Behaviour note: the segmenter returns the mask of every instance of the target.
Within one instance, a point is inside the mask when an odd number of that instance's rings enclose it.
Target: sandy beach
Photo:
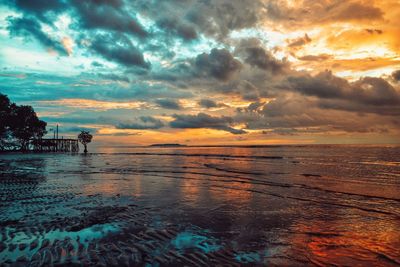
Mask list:
[[[166,148],[132,148],[117,152],[111,149],[86,155],[78,154],[32,154],[10,153],[0,155],[0,263],[15,266],[83,265],[118,266],[210,266],[214,265],[239,266],[324,266],[339,265],[398,266],[400,262],[400,235],[398,231],[400,227],[400,168],[398,147],[324,146],[276,146],[272,147]]]

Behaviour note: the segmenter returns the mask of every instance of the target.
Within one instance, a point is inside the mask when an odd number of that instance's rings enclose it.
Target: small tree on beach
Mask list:
[[[81,132],[78,136],[79,143],[80,141],[84,146],[84,153],[85,153],[89,152],[87,150],[87,144],[90,143],[93,137],[88,131],[81,131]]]

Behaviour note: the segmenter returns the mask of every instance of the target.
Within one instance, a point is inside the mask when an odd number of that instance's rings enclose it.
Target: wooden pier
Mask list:
[[[30,150],[34,152],[79,152],[79,147],[78,140],[76,139],[34,139],[36,140],[31,140],[29,146],[29,150]]]

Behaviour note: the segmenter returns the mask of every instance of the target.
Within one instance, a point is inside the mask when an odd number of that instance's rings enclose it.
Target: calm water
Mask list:
[[[25,264],[29,261],[38,265],[81,263],[85,265],[99,263],[104,265],[205,266],[220,264],[233,265],[306,266],[400,266],[400,148],[386,146],[275,146],[250,148],[239,147],[151,148],[105,148],[96,153],[87,155],[51,154],[0,154],[0,262]]]

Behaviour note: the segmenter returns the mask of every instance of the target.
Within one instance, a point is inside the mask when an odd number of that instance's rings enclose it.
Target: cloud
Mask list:
[[[231,30],[237,30],[250,27],[255,26],[263,15],[265,10],[261,1],[256,0],[254,1],[228,0],[209,2],[200,2],[193,6],[187,15],[188,20],[195,24],[200,28],[202,32],[208,35],[213,35],[223,39]]]
[[[56,100],[67,98],[74,99],[78,98],[82,99],[103,101],[110,102],[114,101],[119,102],[139,101],[153,103],[155,99],[185,99],[193,97],[193,92],[164,83],[155,83],[144,80],[136,79],[128,84],[124,78],[126,74],[115,74],[106,72],[97,74],[89,73],[83,73],[79,75],[65,75],[67,76],[53,74],[28,72],[23,74],[9,74],[6,76],[0,76],[0,83],[5,84],[0,90],[4,93],[12,97],[15,102],[27,101]],[[46,81],[46,83],[41,82],[39,85],[36,81]],[[96,104],[91,106],[95,108]]]
[[[379,19],[377,20],[383,19],[383,13],[380,9],[370,5],[365,4],[361,2],[352,2],[354,3],[348,2],[350,3],[343,3],[342,5],[338,5],[334,8],[335,12],[330,16],[330,20],[346,21],[357,20],[368,20]]]
[[[145,37],[149,35],[144,28],[130,12],[126,11],[123,1],[119,1],[91,0],[87,1],[71,0],[79,15],[77,21],[81,27],[88,29],[99,29],[110,30],[122,33],[127,33],[132,34],[138,37]]]
[[[299,60],[306,61],[324,61],[332,58],[332,56],[327,54],[320,54],[318,55],[306,55],[298,58]]]
[[[189,41],[194,40],[198,38],[198,35],[196,30],[194,26],[188,23],[185,23],[175,17],[176,18],[161,18],[161,19],[157,21],[157,26],[165,31],[170,34],[175,35],[183,39],[184,40]]]
[[[146,69],[150,69],[150,63],[145,60],[140,50],[132,44],[132,43],[128,38],[121,34],[104,34],[100,35],[96,35],[91,43],[90,48],[101,55],[106,59],[119,63],[127,67],[137,66]]]
[[[69,37],[65,37],[61,39],[61,43],[65,50],[68,54],[69,55],[71,55],[73,52],[73,44],[74,46],[72,39],[68,38]]]
[[[350,84],[346,79],[340,78],[334,75],[329,71],[324,71],[315,76],[305,75],[307,76],[289,77],[288,79],[291,89],[306,95],[318,97],[322,99],[340,99],[348,101],[350,103],[358,103],[367,106],[388,106],[392,107],[400,105],[400,93],[390,84],[385,80],[381,78],[367,77],[362,78]],[[371,108],[372,111],[377,110]]]
[[[304,37],[297,38],[289,41],[288,47],[290,47],[292,48],[304,46],[306,44],[311,42],[312,41],[310,37],[306,34],[305,33]]]
[[[154,1],[141,0],[130,3],[137,10],[144,13],[148,17],[155,21],[159,21],[165,19],[165,14],[168,14],[168,18],[180,18],[176,25],[168,27],[182,39],[182,30],[178,30],[182,26],[191,28],[189,36],[194,36],[193,31],[195,29],[198,35],[202,35],[220,40],[225,39],[231,31],[243,29],[256,26],[265,13],[265,9],[262,1],[256,0],[252,1],[232,0],[208,1],[166,1],[158,0]],[[163,28],[164,24],[159,26]],[[163,10],[163,12],[158,11]]]
[[[106,74],[99,73],[99,76],[105,79],[109,79],[115,81],[124,82],[129,83],[130,81],[128,77],[127,76],[110,73],[106,73]],[[99,63],[95,62],[93,62],[92,65],[94,65],[96,67],[102,67],[103,65]]]
[[[262,70],[270,72],[273,74],[277,74],[282,72],[288,66],[285,62],[277,60],[271,53],[263,48],[259,40],[255,39],[249,39],[247,40],[243,40],[236,48],[235,52],[239,54],[244,60],[248,64],[253,67],[256,67]]]
[[[62,12],[66,9],[67,5],[66,1],[60,0],[49,1],[45,0],[37,0],[33,1],[29,0],[9,0],[5,1],[7,5],[24,13],[28,15],[34,16],[43,22],[50,24],[52,24],[53,19],[54,15]]]
[[[217,102],[211,99],[201,99],[198,101],[198,105],[203,108],[209,109],[216,108],[228,107],[229,106],[221,102]]]
[[[208,108],[213,108],[218,107],[218,103],[210,99],[202,99],[198,102],[201,107],[207,108],[210,109]]]
[[[203,77],[209,75],[219,80],[223,81],[227,81],[240,71],[242,67],[242,65],[239,60],[235,59],[228,50],[224,49],[219,49],[213,48],[209,54],[205,53],[200,54],[196,57],[195,62],[196,74]]]
[[[29,18],[23,17],[19,18],[15,17],[7,17],[8,23],[7,28],[11,35],[25,37],[23,38],[28,38],[33,37],[37,41],[43,46],[48,49],[54,50],[55,51],[62,55],[68,55],[69,53],[62,43],[53,39],[48,35],[42,31],[41,25],[36,20]]]
[[[383,34],[383,31],[379,29],[365,29],[366,32],[370,34],[379,34],[379,35]]]
[[[273,134],[292,135],[321,133],[333,131],[364,132],[399,129],[395,124],[400,113],[400,71],[388,75],[398,63],[397,56],[398,42],[396,8],[383,1],[348,0],[304,1],[259,0],[251,1],[231,0],[205,1],[179,0],[164,1],[90,0],[63,0],[45,1],[11,0],[3,1],[11,9],[8,27],[10,35],[36,40],[43,47],[71,57],[54,57],[52,61],[32,50],[32,57],[38,54],[37,64],[15,59],[22,69],[37,68],[47,71],[23,73],[24,79],[17,79],[7,74],[0,75],[1,89],[16,101],[31,104],[50,121],[74,124],[104,125],[124,129],[145,129],[192,128],[209,128],[236,134],[244,133],[244,129],[265,131]],[[14,45],[5,43],[8,36],[4,35],[6,56],[15,58],[14,47],[23,50],[17,38]],[[176,110],[172,123],[157,119],[165,109]],[[197,102],[195,109],[209,109],[210,114],[186,114],[188,105]],[[53,75],[61,65],[72,71],[83,71],[77,75]],[[13,59],[8,69],[19,68]],[[135,108],[135,118],[132,110],[136,102],[142,103]],[[72,100],[80,99],[74,106]],[[102,121],[99,116],[109,117]]]
[[[381,78],[371,77],[364,77],[355,82],[351,84],[352,90],[348,92],[345,98],[348,99],[353,99],[357,102],[375,106],[400,106],[400,92],[398,91],[390,84],[385,80]]]
[[[92,133],[92,134],[96,134],[98,131],[98,129],[94,127],[86,127],[72,126],[70,127],[59,127],[59,130],[60,134],[65,133],[70,133],[74,132],[78,134],[82,131],[86,131]]]
[[[103,67],[104,65],[96,61],[93,61],[91,65],[94,67]]]
[[[122,122],[116,125],[117,130],[118,129],[137,129],[141,130],[146,129],[159,129],[163,127],[164,127],[164,122],[160,120],[150,116],[140,116],[133,121],[127,122]]]
[[[167,109],[180,110],[182,108],[179,102],[175,100],[171,99],[157,99],[159,100],[155,100],[155,103],[159,105],[161,107]]]
[[[310,97],[302,97],[296,93],[283,93],[273,100],[266,103],[254,102],[246,108],[238,109],[235,121],[244,123],[247,129],[257,129],[268,130],[269,133],[277,133],[286,135],[287,133],[296,134],[311,135],[319,132],[327,134],[334,131],[347,132],[380,132],[384,129],[399,129],[396,121],[390,116],[386,117],[376,113],[363,113],[348,109],[355,105],[359,105],[355,109],[360,111],[360,104],[348,103],[343,107],[323,106],[324,101],[335,101],[331,103],[340,103],[341,100],[333,99],[327,99],[321,100]]]
[[[319,97],[324,98],[339,98],[345,96],[345,90],[347,90],[349,86],[347,80],[334,76],[330,71],[326,71],[318,74],[319,75],[313,76],[308,75],[300,76],[288,77],[288,79],[291,89],[302,93],[306,95],[310,95]]]
[[[398,71],[394,71],[392,74],[393,79],[397,81],[400,81],[400,70],[396,70]]]
[[[188,129],[206,128],[220,130],[229,132],[233,134],[242,134],[246,133],[243,129],[236,129],[231,126],[233,123],[233,118],[224,116],[220,117],[216,117],[203,113],[199,113],[196,115],[192,115],[176,114],[173,116],[174,120],[170,122],[170,127],[183,129],[190,128]]]
[[[279,72],[282,68],[282,64],[277,61],[272,55],[266,52],[263,48],[259,47],[253,47],[249,48],[246,48],[247,58],[246,56],[245,62],[251,65],[251,66],[255,66],[259,68],[264,70],[268,70],[274,73]]]
[[[339,1],[335,0],[328,3],[323,4],[319,2],[309,1],[292,2],[295,4],[290,5],[284,0],[271,0],[266,3],[267,9],[267,18],[277,23],[281,23],[288,27],[301,26],[307,26],[335,22],[367,21],[376,20],[382,20],[384,13],[380,8],[372,6],[370,2],[366,1]]]

